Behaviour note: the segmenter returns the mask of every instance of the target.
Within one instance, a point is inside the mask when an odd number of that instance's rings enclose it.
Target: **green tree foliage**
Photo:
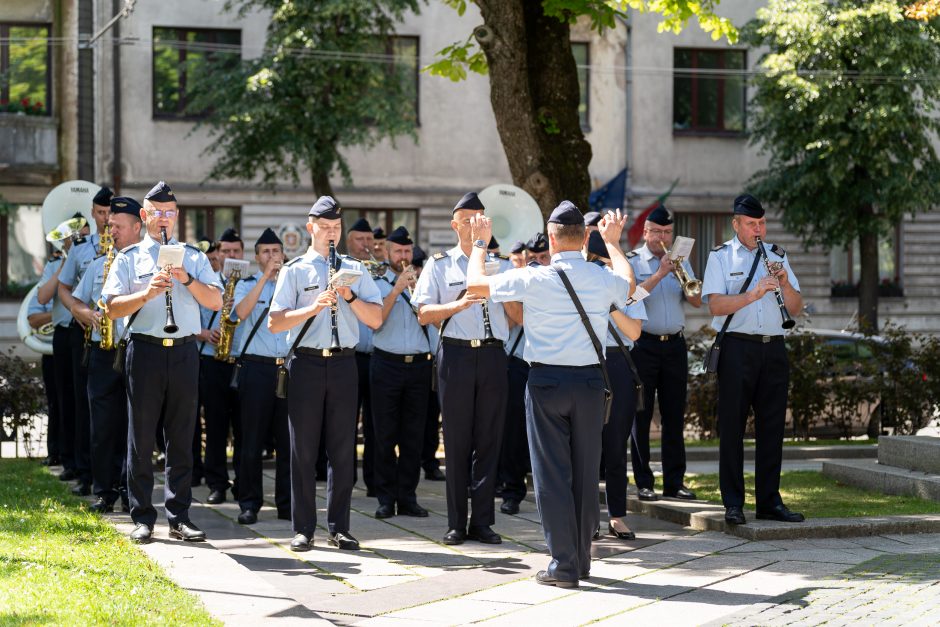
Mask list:
[[[245,15],[254,10],[270,11],[266,46],[260,58],[244,60],[230,69],[202,63],[203,78],[197,81],[189,102],[194,111],[209,111],[202,124],[210,125],[214,139],[206,151],[217,158],[208,178],[260,179],[268,187],[287,177],[297,186],[303,174],[309,171],[316,194],[333,194],[329,177],[338,171],[345,183],[351,183],[350,169],[340,149],[352,146],[374,146],[379,140],[405,134],[415,137],[414,79],[415,65],[395,62],[394,25],[409,11],[418,12],[418,0],[229,0],[225,7]]]
[[[940,128],[936,110],[940,89],[940,38],[936,23],[905,19],[903,6],[894,0],[772,0],[742,32],[751,46],[765,46],[770,50],[761,58],[749,120],[752,138],[769,156],[769,166],[755,175],[753,192],[782,211],[784,226],[801,237],[806,245],[816,244],[839,249],[859,240],[861,271],[859,313],[862,329],[877,329],[878,236],[893,229],[904,216],[927,210],[940,201],[940,164],[932,142]]]

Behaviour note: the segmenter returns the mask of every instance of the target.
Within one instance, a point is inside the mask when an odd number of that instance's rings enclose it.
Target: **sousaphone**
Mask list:
[[[527,242],[535,233],[544,231],[543,216],[535,199],[521,188],[508,184],[494,184],[479,192],[479,197],[486,209],[484,214],[492,220],[492,233],[499,243],[502,250],[508,250],[515,241]]]

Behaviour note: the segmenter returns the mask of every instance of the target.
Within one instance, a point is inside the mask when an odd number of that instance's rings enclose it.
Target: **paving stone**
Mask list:
[[[455,625],[478,621],[494,616],[498,616],[518,608],[518,604],[462,598],[426,604],[389,614],[388,617],[395,618],[413,619],[427,621],[432,621],[444,624]]]

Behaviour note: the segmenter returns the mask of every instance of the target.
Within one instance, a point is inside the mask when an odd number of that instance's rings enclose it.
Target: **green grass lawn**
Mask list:
[[[0,624],[142,624],[198,625],[217,624],[204,609],[197,598],[174,584],[157,565],[102,518],[85,510],[81,500],[68,493],[67,486],[34,461],[3,459],[0,463]]]
[[[877,445],[877,439],[864,438],[851,440],[839,439],[816,439],[812,440],[788,439],[784,439],[783,446],[823,446],[846,445]],[[696,440],[685,440],[685,447],[719,447],[719,438]],[[652,448],[661,447],[661,440],[654,439],[649,441]],[[746,439],[743,444],[747,447],[754,447],[756,442],[752,439]]]
[[[784,471],[781,476],[781,494],[784,502],[791,510],[801,512],[811,518],[848,517],[918,514],[936,514],[940,509],[940,503],[912,497],[888,495],[847,486],[817,471]],[[721,503],[717,474],[687,475],[685,484],[695,492],[698,498],[712,502]],[[747,493],[745,507],[753,510],[755,502],[753,473],[745,473],[745,481]],[[661,483],[661,478],[657,478],[657,483]]]

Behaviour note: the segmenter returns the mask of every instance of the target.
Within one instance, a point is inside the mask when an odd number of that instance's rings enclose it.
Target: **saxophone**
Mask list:
[[[102,287],[107,280],[108,275],[116,254],[114,241],[110,234],[110,227],[106,226],[104,232],[101,236],[100,240],[101,249],[106,249],[106,258],[103,265],[102,278]],[[106,315],[102,315],[99,324],[99,332],[100,338],[99,345],[100,349],[109,351],[114,348],[114,322]],[[96,304],[97,308],[103,312],[105,311],[105,306],[100,297]]]
[[[230,355],[232,347],[232,342],[235,330],[240,321],[232,321],[230,318],[234,294],[235,286],[240,278],[240,268],[234,268],[226,284],[223,296],[223,306],[220,313],[220,338],[215,350],[215,359],[219,361],[231,361]]]

